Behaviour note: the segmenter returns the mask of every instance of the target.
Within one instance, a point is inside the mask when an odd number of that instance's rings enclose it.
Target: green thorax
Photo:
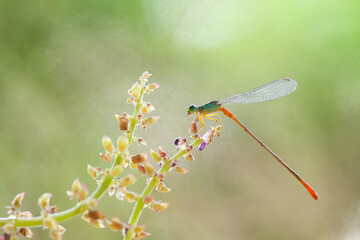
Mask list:
[[[221,106],[218,102],[219,101],[212,101],[210,102],[205,104],[198,107],[197,110],[199,113],[203,114],[207,114],[213,112],[218,111]]]

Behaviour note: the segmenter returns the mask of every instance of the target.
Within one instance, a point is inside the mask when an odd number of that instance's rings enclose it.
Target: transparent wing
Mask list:
[[[244,104],[257,103],[276,99],[287,95],[295,91],[297,86],[297,82],[290,78],[281,78],[281,79],[274,81],[244,93],[232,96],[218,101],[221,105],[225,105],[231,103],[239,103]]]

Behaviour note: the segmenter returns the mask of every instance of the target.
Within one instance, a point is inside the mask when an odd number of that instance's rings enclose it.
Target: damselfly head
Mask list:
[[[190,115],[194,113],[197,109],[198,108],[194,105],[190,105],[187,112],[187,115]]]

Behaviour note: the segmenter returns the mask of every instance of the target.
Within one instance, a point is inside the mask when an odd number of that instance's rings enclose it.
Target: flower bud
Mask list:
[[[152,83],[147,86],[150,90],[150,91],[154,91],[155,89],[159,88],[160,85],[156,83]]]
[[[190,161],[194,161],[195,160],[192,154],[190,153],[191,154],[187,154],[185,157],[186,160],[190,162]]]
[[[135,233],[139,233],[144,231],[146,226],[145,224],[143,224],[135,226],[134,231]]]
[[[24,211],[26,212],[21,212],[19,215],[20,218],[33,218],[33,214],[29,211]]]
[[[111,184],[108,189],[108,193],[110,197],[115,194],[115,185],[113,184]]]
[[[187,169],[179,166],[176,167],[176,172],[180,173],[178,174],[183,174],[189,172]]]
[[[165,178],[165,174],[161,173],[156,176],[160,179],[158,180],[162,180],[161,181]]]
[[[159,162],[163,159],[159,156],[159,154],[155,152],[151,149],[150,150],[150,154],[154,161]]]
[[[89,193],[88,188],[86,184],[83,184],[81,189],[80,190],[78,197],[78,201],[84,201],[87,197]]]
[[[153,210],[155,212],[157,212],[165,210],[169,205],[169,203],[167,202],[158,201],[154,201],[150,203],[149,208]]]
[[[144,117],[142,120],[141,125],[147,127],[157,122],[157,120],[161,117],[156,116],[154,117]]]
[[[141,88],[138,82],[135,82],[135,84],[133,84],[131,89],[131,93],[134,98],[138,98],[140,96]]]
[[[66,191],[67,195],[70,196],[71,199],[76,198],[77,198],[78,201],[82,201],[85,200],[89,193],[88,189],[86,184],[81,184],[79,179],[77,177],[73,182],[71,191]]]
[[[50,193],[45,193],[39,198],[38,203],[39,205],[42,210],[48,209],[50,206],[50,199],[52,196],[52,194]]]
[[[99,200],[97,199],[91,199],[87,204],[88,207],[91,208],[96,207],[98,204]]]
[[[120,152],[125,152],[126,148],[127,149],[129,142],[128,138],[124,135],[122,135],[117,139],[117,143],[118,149]]]
[[[148,204],[153,201],[153,196],[149,195],[145,197],[144,196],[143,202],[146,204]]]
[[[52,230],[56,230],[58,225],[55,219],[54,219],[49,215],[43,219],[43,223],[44,227]]]
[[[115,165],[113,169],[111,171],[111,175],[112,177],[116,177],[123,171],[123,167],[120,165]]]
[[[146,71],[140,76],[139,80],[147,82],[148,81],[147,78],[148,78],[153,74],[151,74]]]
[[[124,197],[127,202],[131,203],[137,200],[138,199],[138,195],[137,194],[133,192],[128,191],[124,193]]]
[[[167,192],[171,191],[171,188],[169,188],[161,181],[160,181],[157,186],[156,189],[158,192],[166,193]]]
[[[143,106],[141,110],[142,113],[151,113],[149,112],[155,111],[155,109],[153,105],[149,102],[145,102],[144,101]]]
[[[14,229],[14,225],[11,223],[6,223],[3,227],[3,229],[4,233],[9,234],[11,234]]]
[[[88,165],[87,168],[88,174],[94,179],[95,179],[99,176],[101,169],[102,168],[97,168],[93,167],[90,165]]]
[[[21,208],[21,204],[25,194],[25,192],[23,192],[18,194],[17,194],[13,200],[12,203],[12,207],[16,209],[20,209]]]
[[[151,177],[153,177],[155,174],[155,170],[153,166],[150,162],[151,161],[146,160],[148,161],[145,161],[144,166],[146,173]]]
[[[119,182],[121,186],[126,187],[135,183],[137,179],[137,176],[134,174],[129,174],[129,175],[125,177],[120,179]]]
[[[111,140],[108,136],[104,135],[102,139],[102,143],[104,148],[106,152],[112,152],[114,149],[114,147]]]
[[[131,97],[127,99],[127,103],[130,104],[134,102],[135,101],[134,97]]]

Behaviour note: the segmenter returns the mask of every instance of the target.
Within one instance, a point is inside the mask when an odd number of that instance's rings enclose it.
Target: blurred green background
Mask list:
[[[155,193],[155,198],[171,202],[170,208],[158,215],[146,209],[139,223],[147,223],[147,231],[153,235],[147,239],[322,239],[360,239],[360,163],[359,159],[360,85],[360,2],[352,0],[295,1],[179,0],[130,1],[112,0],[47,1],[3,0],[0,4],[0,149],[1,156],[0,204],[6,207],[17,193],[26,191],[23,207],[38,215],[37,199],[44,192],[54,193],[52,201],[62,210],[74,205],[65,194],[76,177],[89,184],[91,190],[96,188],[86,171],[86,164],[106,166],[99,159],[98,154],[102,151],[101,138],[105,133],[115,140],[120,133],[113,114],[133,111],[133,106],[126,104],[127,91],[145,69],[153,74],[149,81],[160,83],[161,87],[145,99],[156,107],[155,115],[162,116],[157,124],[145,131],[139,130],[135,133],[147,141],[148,147],[132,147],[133,153],[146,152],[161,145],[170,155],[176,153],[172,141],[179,136],[189,137],[188,125],[194,118],[185,116],[188,105],[197,104],[234,95],[285,76],[296,79],[299,84],[298,90],[289,96],[275,101],[251,105],[232,105],[228,108],[275,152],[316,189],[321,198],[315,202],[297,181],[231,120],[223,118],[224,128],[222,137],[217,139],[202,152],[195,151],[196,162],[181,162],[191,172],[185,175],[169,174],[165,182],[173,190],[167,194]],[[121,239],[121,233],[115,233],[107,229],[95,229],[77,217],[63,224],[67,229],[64,239]],[[126,223],[132,208],[131,204],[105,196],[98,207],[108,215],[116,214]],[[48,239],[48,232],[35,228],[36,239]],[[131,190],[141,191],[145,183],[143,178]],[[2,208],[0,216],[6,216],[6,209]]]

